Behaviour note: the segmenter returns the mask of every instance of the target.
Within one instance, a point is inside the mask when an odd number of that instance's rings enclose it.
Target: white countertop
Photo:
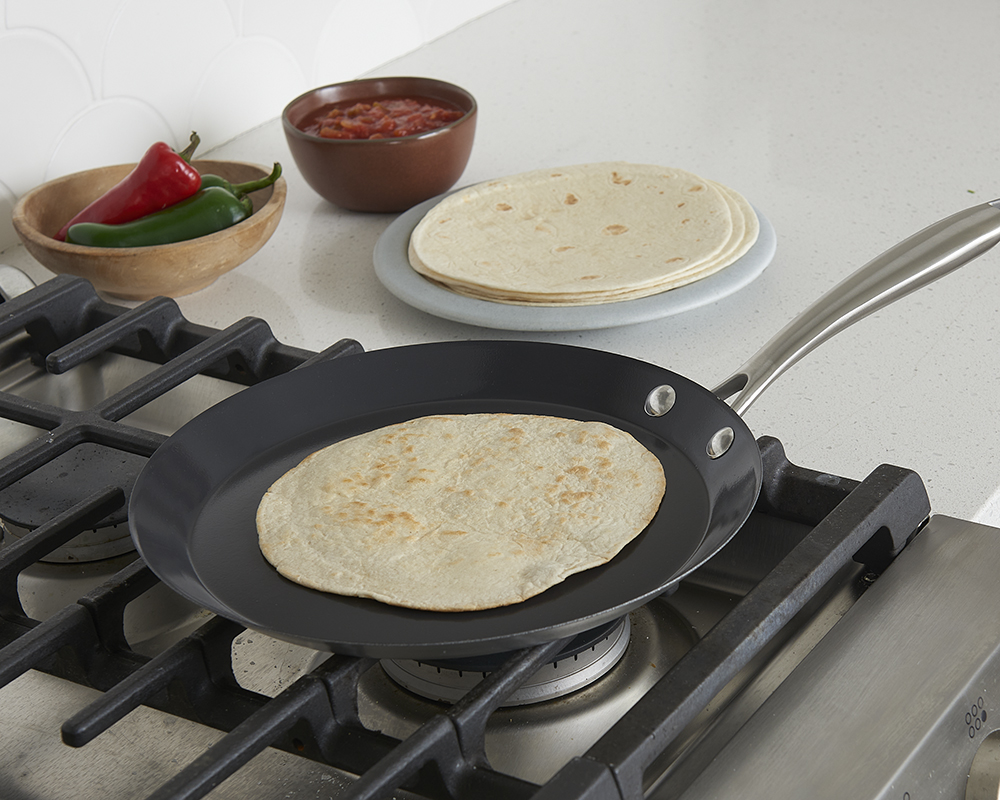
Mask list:
[[[323,201],[304,183],[291,160],[278,119],[248,132],[211,153],[215,157],[284,164],[289,199],[279,229],[260,253],[212,286],[178,302],[185,315],[196,322],[223,327],[247,315],[265,318],[280,341],[315,350],[348,336],[370,349],[415,342],[476,338],[522,338],[578,344],[636,356],[713,387],[822,292],[896,242],[954,211],[999,197],[1000,72],[995,68],[1000,6],[992,0],[807,3],[791,0],[692,3],[628,0],[516,0],[373,73],[426,75],[456,82],[475,94],[481,107],[476,146],[459,186],[535,168],[608,160],[656,163],[688,169],[740,190],[774,224],[778,245],[772,265],[747,288],[702,308],[634,326],[567,333],[511,333],[442,320],[406,306],[380,285],[371,266],[374,243],[395,217],[344,212]],[[745,415],[752,431],[779,437],[793,463],[860,479],[882,462],[913,468],[924,478],[935,511],[1000,525],[1000,373],[994,332],[1000,328],[1000,248],[839,335],[778,380]],[[0,256],[41,282],[52,276],[18,246]]]

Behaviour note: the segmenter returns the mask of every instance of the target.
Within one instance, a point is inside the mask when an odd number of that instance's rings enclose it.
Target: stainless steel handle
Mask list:
[[[862,318],[945,275],[982,254],[1000,241],[1000,199],[966,209],[933,224],[896,245],[864,266],[832,289],[789,323],[731,376],[714,389],[714,393],[742,415],[766,388],[782,373],[819,345]]]

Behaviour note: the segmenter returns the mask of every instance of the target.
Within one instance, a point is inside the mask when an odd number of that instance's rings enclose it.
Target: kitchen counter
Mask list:
[[[223,327],[247,315],[265,318],[280,341],[316,350],[349,336],[371,349],[416,342],[478,338],[515,338],[569,343],[614,351],[666,367],[714,387],[803,308],[845,276],[908,235],[953,212],[1000,196],[1000,157],[993,141],[1000,124],[1000,75],[994,65],[1000,6],[991,0],[809,3],[787,0],[692,3],[627,0],[516,0],[371,73],[427,75],[461,84],[477,97],[481,110],[475,150],[459,186],[541,167],[614,159],[682,167],[736,188],[770,220],[777,234],[776,258],[754,283],[727,297],[694,310],[637,325],[579,332],[527,333],[480,328],[435,317],[405,305],[381,286],[372,268],[372,248],[395,217],[345,212],[323,201],[305,184],[290,157],[278,119],[247,132],[210,153],[212,157],[283,164],[289,188],[284,218],[270,242],[247,263],[197,294],[177,300],[185,315],[196,322]],[[995,333],[1000,327],[1000,248],[877,314],[830,341],[776,382],[745,415],[753,432],[781,438],[792,462],[859,479],[884,461],[913,469],[925,479],[935,511],[994,525],[1000,524],[1000,378]],[[39,283],[52,277],[19,246],[0,253],[0,261],[22,268]]]

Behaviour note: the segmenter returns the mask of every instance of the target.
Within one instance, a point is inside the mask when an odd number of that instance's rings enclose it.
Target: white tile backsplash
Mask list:
[[[82,169],[135,160],[156,140],[183,148],[192,129],[203,139],[199,154],[278,115],[287,102],[311,87],[355,78],[503,4],[506,0],[176,0],[167,3],[140,0],[0,0],[0,244],[0,251],[18,241],[9,220],[17,198],[40,183]]]

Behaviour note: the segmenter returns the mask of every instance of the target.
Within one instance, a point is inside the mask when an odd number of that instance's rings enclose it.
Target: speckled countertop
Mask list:
[[[178,301],[193,321],[223,327],[248,314],[265,318],[281,341],[317,350],[341,337],[354,337],[370,349],[406,343],[471,338],[524,338],[578,344],[636,356],[713,386],[726,377],[788,320],[849,273],[910,234],[955,211],[1000,196],[1000,158],[995,143],[1000,124],[1000,75],[994,65],[1000,6],[990,0],[805,3],[794,0],[681,3],[629,0],[517,0],[385,66],[373,73],[429,75],[462,84],[477,96],[481,111],[476,147],[460,185],[541,167],[612,159],[683,167],[737,188],[772,222],[777,235],[777,254],[767,270],[745,289],[694,310],[637,325],[581,332],[510,332],[447,321],[409,307],[383,288],[372,269],[372,248],[395,217],[344,212],[319,199],[297,173],[276,119],[214,150],[212,156],[284,165],[289,185],[288,205],[275,237],[254,258],[207,289]],[[935,511],[1000,525],[1000,374],[995,333],[1000,325],[1000,248],[839,335],[777,381],[745,415],[753,432],[781,438],[792,462],[858,479],[884,461],[913,469],[925,479]],[[41,282],[51,276],[18,246],[0,256]]]

